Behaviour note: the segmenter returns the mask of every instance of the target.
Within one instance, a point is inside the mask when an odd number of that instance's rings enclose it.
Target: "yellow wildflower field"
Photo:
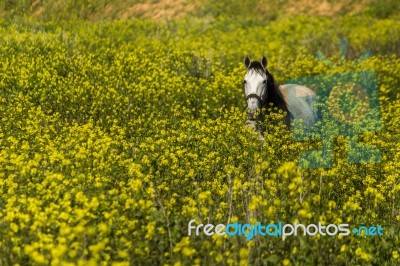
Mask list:
[[[342,16],[335,21],[322,17],[295,16],[262,23],[241,22],[222,17],[215,19],[189,18],[163,23],[144,20],[104,22],[0,22],[0,265],[354,265],[399,265],[400,185],[400,60],[399,55],[400,25],[395,19],[380,19]],[[320,140],[296,141],[280,119],[284,115],[278,112],[268,117],[264,142],[251,128],[245,126],[246,108],[242,83],[245,70],[242,60],[248,54],[255,58],[268,55],[270,71],[280,85],[290,78],[371,70],[376,73],[382,124],[382,130],[360,134],[360,142],[379,148],[381,159],[378,163],[352,163],[347,160],[346,135],[333,138],[333,166],[329,168],[304,169],[298,167],[299,153],[322,146]],[[256,236],[248,242],[245,236],[188,235],[188,224],[194,218],[197,224],[262,223],[349,224],[350,228],[364,226],[381,226],[384,236],[352,235],[346,236],[288,236],[284,241],[278,237]],[[338,41],[344,37],[350,41],[345,64],[341,63]],[[315,57],[319,49],[338,67],[331,67]],[[369,48],[373,55],[361,61],[357,59]]]

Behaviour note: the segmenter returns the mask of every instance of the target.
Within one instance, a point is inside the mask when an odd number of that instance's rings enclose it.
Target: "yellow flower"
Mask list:
[[[193,248],[187,247],[183,247],[181,253],[182,251],[182,255],[186,257],[189,257],[195,254],[196,252],[197,251]]]
[[[13,223],[11,223],[10,226],[11,230],[16,233],[18,232],[19,228],[17,224]]]
[[[396,260],[399,258],[399,253],[396,249],[395,251],[392,251],[392,258]]]

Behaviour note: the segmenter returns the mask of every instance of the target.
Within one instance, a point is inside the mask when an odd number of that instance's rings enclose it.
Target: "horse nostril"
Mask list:
[[[252,113],[248,113],[247,116],[247,120],[251,120],[252,121],[256,119],[255,113],[253,111]]]

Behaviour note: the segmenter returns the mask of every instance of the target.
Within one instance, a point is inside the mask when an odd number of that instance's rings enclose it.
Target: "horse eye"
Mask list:
[[[264,80],[263,83],[266,84],[267,82],[267,80]]]
[[[243,80],[243,83],[246,84],[246,80]]]

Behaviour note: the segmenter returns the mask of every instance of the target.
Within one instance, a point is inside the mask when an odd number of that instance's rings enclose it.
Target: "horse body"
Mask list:
[[[249,111],[246,123],[251,126],[260,131],[263,131],[257,126],[256,121],[264,120],[265,114],[268,114],[270,105],[286,112],[288,113],[284,120],[288,128],[294,120],[301,119],[305,128],[310,128],[317,120],[317,116],[312,106],[317,100],[316,94],[308,88],[297,84],[288,84],[276,86],[272,75],[267,70],[267,58],[264,56],[261,61],[251,61],[249,57],[245,57],[245,64],[247,71],[244,80],[245,93]],[[263,109],[264,107],[267,113],[259,112],[257,110]]]
[[[317,97],[315,93],[310,89],[304,86],[296,84],[286,84],[278,86],[278,88],[282,94],[289,111],[290,115],[290,121],[292,122],[295,120],[302,119],[304,127],[309,129],[318,120],[317,115],[314,111],[313,107],[313,103],[317,102]]]

